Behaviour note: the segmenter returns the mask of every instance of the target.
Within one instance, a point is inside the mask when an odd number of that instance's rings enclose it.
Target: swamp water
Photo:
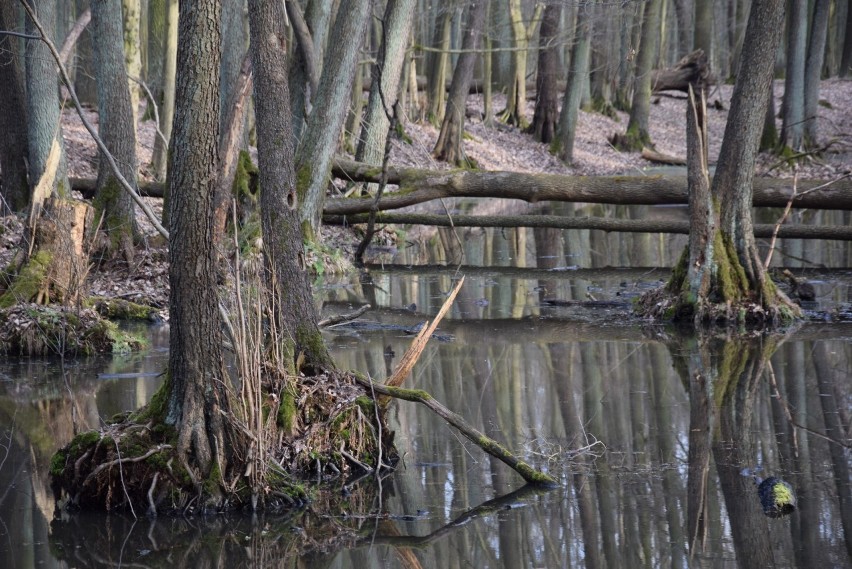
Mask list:
[[[166,364],[167,326],[151,329],[152,349],[138,355],[80,360],[11,359],[0,362],[0,567],[407,567],[849,567],[852,520],[849,417],[852,400],[852,324],[807,323],[778,337],[700,337],[628,318],[629,298],[667,278],[666,270],[604,268],[603,259],[637,265],[668,265],[683,246],[678,240],[589,238],[579,244],[561,240],[562,233],[504,232],[459,232],[465,258],[462,270],[421,263],[442,260],[416,246],[379,260],[351,280],[323,282],[319,289],[324,315],[349,311],[368,301],[376,307],[356,322],[331,328],[326,336],[338,364],[383,379],[400,360],[420,323],[434,315],[459,275],[467,275],[463,290],[404,385],[425,390],[562,483],[550,492],[526,488],[513,470],[490,458],[421,405],[395,402],[391,417],[402,462],[378,487],[373,479],[332,482],[333,493],[344,501],[320,499],[308,509],[284,516],[135,519],[130,515],[55,515],[48,473],[51,453],[71,438],[73,422],[96,427],[101,419],[145,403],[157,387]],[[792,484],[799,505],[791,516],[775,519],[764,516],[754,481],[740,473],[757,467]],[[821,311],[849,305],[849,272],[814,273]]]

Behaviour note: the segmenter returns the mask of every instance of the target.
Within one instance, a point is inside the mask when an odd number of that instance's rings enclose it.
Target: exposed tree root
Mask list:
[[[177,435],[175,429],[153,419],[159,399],[156,394],[149,406],[137,412],[119,415],[101,429],[80,434],[55,455],[51,464],[54,492],[60,504],[72,508],[107,511],[128,510],[135,512],[188,514],[239,509],[281,510],[303,505],[309,498],[311,483],[343,482],[364,470],[373,470],[381,456],[385,466],[394,464],[397,458],[393,446],[393,432],[384,425],[376,425],[377,417],[385,420],[366,391],[349,375],[340,373],[311,377],[278,377],[268,369],[263,389],[269,402],[267,432],[276,434],[264,452],[268,460],[261,495],[253,497],[250,481],[253,465],[251,435],[235,416],[222,417],[235,425],[247,442],[233,451],[232,459],[243,465],[235,479],[227,479],[215,465],[207,479],[199,480],[179,459]]]

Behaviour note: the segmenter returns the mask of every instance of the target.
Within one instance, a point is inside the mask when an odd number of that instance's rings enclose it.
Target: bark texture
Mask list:
[[[280,327],[291,340],[292,365],[295,372],[297,357],[303,353],[306,363],[317,371],[333,367],[332,363],[320,334],[306,267],[298,212],[293,158],[292,133],[287,76],[283,63],[286,59],[286,35],[279,3],[261,0],[249,0],[249,11],[251,34],[251,54],[255,77],[254,85],[256,106],[258,151],[261,192],[260,209],[263,229],[265,260],[270,281],[270,289],[275,291]]]
[[[24,78],[20,55],[20,40],[11,36],[0,36],[0,132],[5,133],[0,138],[0,169],[2,173],[0,192],[0,215],[23,211],[29,203],[29,189],[27,175],[27,155],[28,149],[27,124],[27,110],[24,83]],[[19,16],[19,6],[13,2],[3,2],[0,6],[0,30],[14,30],[18,28]]]
[[[171,229],[169,243],[170,319],[170,350],[165,422],[176,426],[178,433],[178,453],[190,473],[206,478],[215,464],[224,476],[228,451],[222,412],[230,409],[224,383],[227,379],[222,354],[213,230],[213,210],[216,181],[219,110],[220,28],[219,3],[214,0],[180,4],[174,133],[175,143],[170,151],[169,174],[169,213]]]
[[[27,98],[29,179],[31,187],[35,186],[45,172],[54,139],[59,142],[60,156],[59,163],[52,188],[55,195],[66,196],[69,192],[64,147],[62,140],[60,122],[60,102],[58,98],[58,77],[55,63],[46,45],[40,41],[26,41],[26,94]],[[42,25],[49,35],[56,27],[56,4],[54,0],[35,0],[31,3]],[[26,17],[26,32],[30,35],[40,34],[30,19]]]
[[[160,120],[159,126],[165,140],[157,136],[155,140],[152,158],[152,168],[157,179],[166,180],[167,149],[171,136],[175,104],[175,74],[177,62],[178,0],[167,0],[167,9],[165,29],[166,34],[162,65],[163,69],[163,99],[159,111]]]
[[[789,9],[786,61],[785,86],[781,112],[782,114],[781,144],[795,151],[802,150],[804,127],[804,117],[805,66],[807,46],[808,11],[808,3],[795,0],[788,0],[787,4]]]
[[[125,72],[121,22],[121,6],[116,2],[108,0],[91,0],[95,64],[98,92],[99,134],[118,164],[125,179],[135,188],[137,181],[137,165],[134,120]],[[114,253],[121,252],[129,263],[133,257],[133,244],[137,229],[133,202],[129,193],[123,190],[113,174],[105,156],[101,154],[99,161],[97,187],[94,203],[96,219],[100,221],[100,227],[109,237],[108,249]]]
[[[804,145],[809,148],[817,147],[817,128],[818,124],[817,117],[819,98],[819,88],[828,32],[830,9],[831,0],[816,0],[814,4],[814,10],[806,60],[804,88]]]
[[[365,32],[370,10],[370,0],[342,0],[331,35],[334,39],[326,53],[318,93],[296,156],[296,177],[299,213],[303,223],[311,232],[319,228],[331,163],[346,115],[349,97],[359,56],[359,49]]]
[[[530,130],[536,140],[549,144],[555,137],[559,114],[557,85],[559,74],[559,46],[558,39],[562,8],[561,4],[548,4],[544,10],[539,37],[538,71],[536,77],[536,102],[533,119]]]
[[[396,0],[387,4],[383,20],[382,33],[382,41],[374,74],[370,93],[356,153],[356,159],[371,164],[380,165],[383,159],[390,122],[389,117],[398,98],[400,78],[407,47],[415,4],[414,0]]]

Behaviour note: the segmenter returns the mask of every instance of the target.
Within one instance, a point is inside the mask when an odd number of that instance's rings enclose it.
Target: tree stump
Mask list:
[[[92,207],[85,202],[65,198],[49,197],[44,202],[39,214],[33,217],[29,233],[30,237],[5,273],[4,282],[0,286],[5,288],[0,298],[0,307],[8,307],[18,303],[35,302],[39,304],[58,303],[69,306],[79,301],[88,269],[88,259],[84,244],[84,235],[92,217]]]

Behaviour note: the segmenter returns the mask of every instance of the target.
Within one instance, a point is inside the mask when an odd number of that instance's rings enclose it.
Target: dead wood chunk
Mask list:
[[[685,56],[672,68],[652,71],[652,89],[654,93],[671,90],[687,92],[690,84],[695,88],[705,88],[710,82],[710,69],[704,51],[699,49]]]
[[[46,284],[50,292],[50,301],[56,301],[66,305],[74,303],[80,296],[87,271],[88,261],[84,243],[87,225],[92,217],[92,207],[85,202],[78,200],[50,197],[45,202],[35,228],[35,250],[47,255],[50,260],[46,273]]]
[[[642,158],[654,163],[657,163],[671,165],[686,165],[686,159],[658,152],[644,146],[641,153]]]

